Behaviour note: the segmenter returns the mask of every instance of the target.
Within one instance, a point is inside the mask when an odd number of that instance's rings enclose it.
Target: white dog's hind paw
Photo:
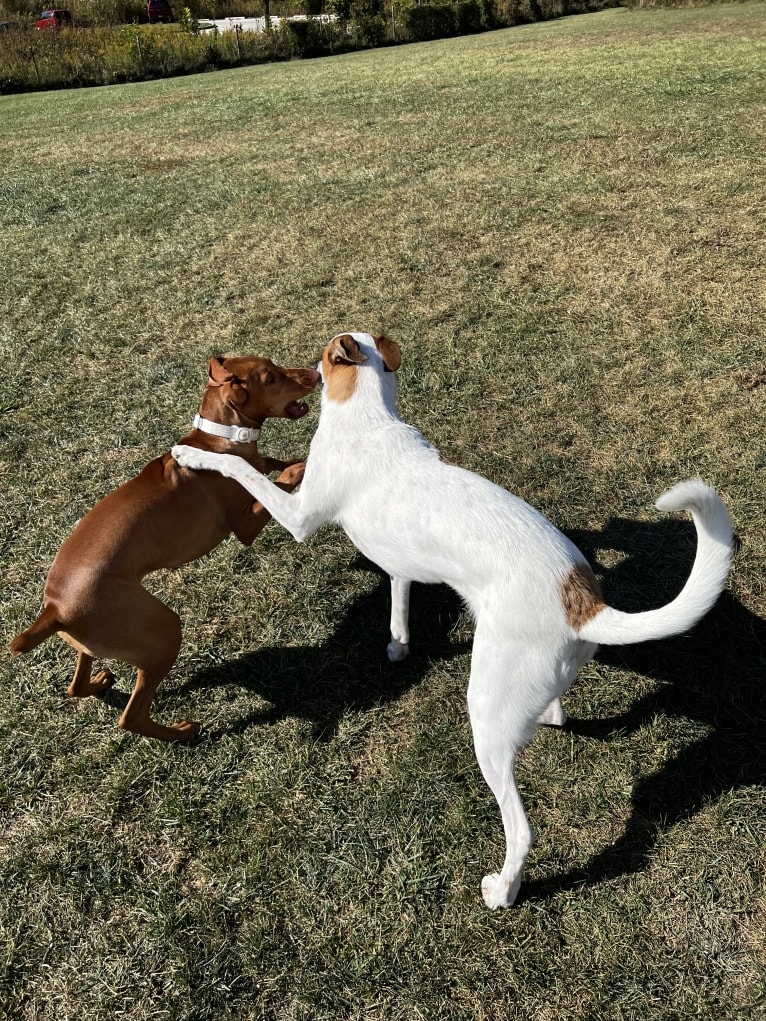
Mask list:
[[[519,875],[513,882],[503,879],[501,874],[495,873],[484,877],[481,885],[484,902],[489,909],[494,910],[499,908],[512,906],[518,893],[521,879]]]
[[[386,649],[387,657],[390,662],[402,662],[409,654],[409,645],[398,642],[396,639],[392,639]]]
[[[552,701],[540,715],[538,718],[539,723],[550,726],[563,727],[567,719],[567,715],[558,698]]]

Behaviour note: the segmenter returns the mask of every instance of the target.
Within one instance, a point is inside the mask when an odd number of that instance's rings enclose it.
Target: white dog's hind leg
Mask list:
[[[514,769],[518,751],[534,730],[539,712],[539,681],[544,670],[553,671],[550,657],[538,650],[538,654],[506,638],[497,639],[497,624],[488,629],[481,620],[477,624],[468,694],[468,703],[477,759],[485,779],[496,798],[501,812],[506,842],[506,853],[502,871],[485,876],[482,882],[482,892],[486,905],[491,909],[512,906],[520,888],[523,865],[533,841],[533,834],[525,813],[516,783]]]
[[[591,643],[576,641],[562,657],[560,661],[560,677],[563,682],[557,689],[566,691],[574,681],[581,667],[591,660],[597,650],[597,646]],[[545,725],[561,727],[566,723],[567,715],[561,704],[559,697],[552,700],[539,716],[538,722]]]
[[[555,698],[549,704],[543,712],[539,715],[538,721],[542,724],[552,726],[561,727],[566,723],[567,715],[563,707],[559,698]]]
[[[409,613],[409,602],[411,582],[407,579],[391,576],[391,616],[390,620],[391,640],[387,647],[387,655],[390,662],[399,662],[406,658],[409,653],[409,629],[408,625]]]

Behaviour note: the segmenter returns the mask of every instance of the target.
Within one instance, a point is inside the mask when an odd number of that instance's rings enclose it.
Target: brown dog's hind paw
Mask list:
[[[119,722],[120,729],[147,737],[169,743],[178,743],[191,744],[198,738],[202,728],[201,724],[186,720],[168,726],[157,723],[150,718],[144,718],[132,719],[126,710]]]
[[[184,743],[192,743],[199,737],[202,727],[200,723],[184,720],[169,727],[169,730],[174,732],[178,735],[171,738],[172,741]]]
[[[291,490],[301,483],[305,473],[306,465],[306,461],[298,461],[286,465],[276,480],[276,483]]]
[[[92,697],[102,697],[115,683],[115,677],[109,669],[103,669],[94,676],[84,680],[75,678],[67,689],[67,696],[75,698]]]
[[[116,679],[111,670],[105,668],[98,672],[91,680],[91,686],[93,689],[92,695],[101,696],[107,692],[115,683]]]

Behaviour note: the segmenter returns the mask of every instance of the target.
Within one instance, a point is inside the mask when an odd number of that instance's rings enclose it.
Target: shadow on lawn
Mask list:
[[[390,588],[389,577],[360,555],[354,566],[361,571],[374,572],[380,576],[375,588],[348,607],[328,642],[316,647],[267,647],[196,674],[184,687],[191,689],[234,683],[269,703],[219,731],[207,731],[210,740],[292,716],[310,721],[317,738],[331,737],[343,716],[349,711],[368,709],[395,700],[424,677],[432,660],[445,661],[470,651],[470,641],[457,641],[453,633],[463,610],[459,597],[446,587],[413,585],[410,620],[413,651],[403,663],[389,664],[384,650],[389,640]]]
[[[642,870],[660,833],[697,813],[705,803],[732,789],[766,782],[766,624],[726,592],[711,613],[688,635],[664,641],[600,649],[598,660],[663,682],[655,691],[620,716],[591,720],[569,719],[567,730],[601,740],[636,731],[660,715],[700,721],[709,729],[706,738],[689,743],[657,772],[638,779],[633,794],[631,815],[622,838],[592,859],[584,869],[522,884],[521,900],[538,900],[574,888]],[[267,648],[195,676],[189,688],[235,682],[272,704],[235,723],[226,733],[294,716],[310,720],[319,736],[333,733],[344,713],[392,701],[421,680],[433,660],[447,660],[469,651],[469,642],[456,642],[453,633],[462,611],[459,598],[444,586],[413,586],[411,620],[414,653],[402,664],[389,665],[385,658],[389,604],[388,578],[383,576],[374,590],[349,608],[330,641],[319,648]],[[602,576],[606,601],[629,612],[659,606],[673,598],[688,577],[697,542],[692,524],[675,519],[648,524],[613,518],[600,533],[579,533],[571,536]],[[617,567],[602,569],[598,563],[598,552],[617,551],[626,557]],[[361,557],[359,569],[376,569]]]
[[[766,784],[766,624],[726,591],[709,614],[689,634],[672,639],[619,647],[602,647],[597,655],[598,661],[659,680],[663,684],[622,715],[594,720],[569,719],[566,728],[574,733],[608,741],[613,734],[632,734],[659,716],[695,720],[707,726],[706,737],[689,743],[657,772],[639,778],[633,790],[631,814],[621,839],[595,856],[583,869],[522,885],[522,900],[535,900],[584,885],[594,885],[611,878],[642,871],[659,836],[674,825],[695,815],[703,806],[731,789]],[[601,533],[579,533],[571,536],[598,570],[598,550],[615,550],[628,556],[619,566],[602,572],[606,601],[629,612],[661,605],[676,595],[688,576],[697,542],[692,524],[675,519],[646,524],[613,518]]]

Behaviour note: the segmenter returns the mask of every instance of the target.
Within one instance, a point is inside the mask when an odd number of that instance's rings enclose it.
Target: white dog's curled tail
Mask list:
[[[605,645],[627,644],[664,638],[689,630],[711,609],[725,586],[733,554],[733,529],[727,510],[715,490],[700,480],[688,480],[677,484],[658,499],[655,506],[662,511],[688,511],[692,516],[697,532],[698,548],[691,572],[680,594],[665,606],[645,612],[627,613],[605,606],[578,631],[579,637],[587,641]]]

